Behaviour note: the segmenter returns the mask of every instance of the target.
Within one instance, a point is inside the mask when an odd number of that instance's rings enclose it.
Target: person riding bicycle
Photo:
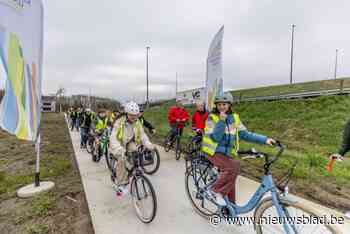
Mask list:
[[[128,172],[127,170],[130,166],[128,162],[128,153],[137,151],[139,146],[143,146],[150,150],[154,150],[155,148],[145,133],[143,126],[139,118],[140,113],[138,104],[134,102],[130,102],[125,105],[125,115],[118,119],[115,124],[111,135],[110,146],[110,151],[117,161],[116,166],[116,182],[118,193],[124,195],[128,193],[128,191],[126,187],[129,183],[128,178]]]
[[[99,147],[99,140],[102,135],[107,128],[110,124],[110,122],[105,109],[100,109],[98,112],[98,113],[93,125],[93,130],[95,134],[96,147],[96,151]]]
[[[77,122],[78,116],[77,109],[73,108],[72,109],[72,110],[70,114],[71,122],[71,131],[72,131],[75,129],[73,128],[77,128]]]
[[[178,130],[179,130],[180,137],[181,135],[182,137],[183,129],[187,121],[189,120],[189,115],[187,111],[183,106],[181,101],[179,100],[177,100],[175,106],[171,107],[168,114],[168,121],[171,128],[171,130],[172,134],[171,134],[169,143],[171,143],[176,135]]]
[[[87,140],[88,140],[88,136],[93,119],[92,115],[91,110],[92,109],[88,108],[82,113],[80,129],[81,137],[81,145],[80,143],[81,148],[86,148]]]
[[[259,135],[248,131],[241,121],[239,115],[232,110],[233,100],[231,93],[225,93],[227,94],[216,96],[214,102],[215,106],[207,119],[203,138],[201,150],[207,157],[209,161],[213,163],[213,165],[219,168],[220,173],[218,179],[213,186],[211,190],[207,191],[208,197],[214,200],[221,206],[225,206],[226,202],[223,197],[227,196],[230,201],[234,203],[236,202],[236,198],[235,189],[236,179],[240,172],[240,162],[232,157],[237,154],[239,146],[239,140],[241,139],[249,142],[272,145],[273,145],[276,141],[263,135]]]
[[[139,107],[140,111],[139,119],[145,128],[147,128],[150,133],[155,134],[156,131],[152,124],[146,120],[144,116],[143,117],[144,111],[144,106],[140,105]]]
[[[205,124],[209,114],[205,107],[205,103],[202,101],[197,101],[196,104],[196,111],[193,115],[192,120],[192,130],[196,132],[197,139],[198,139],[201,141],[205,126]]]
[[[339,153],[335,153],[330,156],[330,159],[336,159],[339,161],[343,161],[345,156],[350,150],[350,119],[346,124],[343,133],[343,139],[341,147],[338,152]],[[348,219],[350,219],[350,209],[349,211],[345,212],[345,217]]]

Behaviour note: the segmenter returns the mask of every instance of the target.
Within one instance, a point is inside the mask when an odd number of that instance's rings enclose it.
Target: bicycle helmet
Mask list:
[[[232,104],[233,102],[233,98],[231,94],[232,93],[225,93],[224,95],[220,95],[216,96],[214,100],[214,104],[221,103],[228,103]]]
[[[127,114],[138,115],[140,112],[138,104],[134,102],[130,102],[126,104],[125,107],[125,111]]]

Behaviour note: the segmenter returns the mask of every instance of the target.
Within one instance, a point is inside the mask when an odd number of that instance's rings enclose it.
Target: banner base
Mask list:
[[[55,186],[54,182],[46,181],[42,181],[41,183],[40,181],[40,186],[36,186],[35,183],[31,184],[21,188],[17,191],[17,196],[20,198],[27,198],[32,197],[38,194],[49,191],[50,190]]]

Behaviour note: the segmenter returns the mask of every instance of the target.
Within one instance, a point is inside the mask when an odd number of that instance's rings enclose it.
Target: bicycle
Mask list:
[[[179,127],[178,129],[179,123],[178,121],[175,126],[176,130],[176,132],[174,136],[173,135],[173,130],[170,131],[167,135],[163,144],[164,150],[167,152],[169,152],[171,148],[173,148],[174,143],[176,144],[175,147],[175,156],[176,160],[179,160],[181,156],[181,142],[180,144],[181,138],[181,130]],[[171,138],[172,136],[172,140]]]
[[[264,158],[264,174],[261,181],[261,184],[252,197],[242,206],[230,202],[227,197],[224,197],[227,205],[222,207],[209,197],[207,192],[217,180],[218,176],[218,171],[208,159],[204,155],[194,158],[190,158],[190,162],[186,169],[185,180],[186,193],[195,211],[203,217],[208,218],[215,216],[222,218],[230,218],[234,220],[241,214],[245,214],[254,210],[253,220],[255,232],[259,234],[270,233],[340,233],[338,229],[326,222],[321,223],[325,226],[318,225],[314,226],[310,225],[306,225],[307,230],[302,230],[301,225],[296,225],[292,222],[302,215],[317,218],[321,217],[318,212],[307,206],[295,200],[291,199],[288,195],[288,183],[298,162],[295,162],[288,172],[279,182],[275,183],[270,168],[278,159],[284,150],[284,146],[277,141],[276,145],[279,149],[277,154],[273,156],[253,149],[245,152],[241,151],[239,155],[247,155],[241,159],[251,159]],[[276,229],[271,230],[272,226],[261,221],[267,220],[272,217],[286,221]],[[310,227],[315,228],[319,228],[320,232],[310,232]],[[271,196],[263,197],[270,191]],[[193,188],[190,188],[190,183],[193,183]]]
[[[186,152],[187,155],[190,155],[194,157],[200,153],[202,139],[203,135],[202,137],[203,132],[198,133],[197,130],[193,130],[196,132],[194,136],[191,139],[186,148],[187,149]]]
[[[109,142],[109,132],[106,128],[106,130],[104,130],[101,136],[97,138],[96,136],[95,138],[91,147],[92,151],[92,161],[95,162],[99,162],[102,157],[105,156],[106,163],[108,168],[111,169],[110,158],[111,160],[111,158],[108,152]],[[99,147],[96,146],[99,145]]]
[[[137,215],[140,220],[144,223],[149,223],[153,221],[156,215],[157,209],[157,198],[152,184],[148,178],[143,174],[144,170],[143,152],[141,148],[139,148],[138,151],[130,153],[126,153],[126,157],[128,158],[128,162],[132,165],[130,169],[127,168],[129,181],[129,183],[131,179],[131,187],[130,191],[132,198],[134,207]],[[116,177],[116,167],[117,159],[111,154],[110,164],[111,162],[111,179],[113,183],[115,183]],[[146,205],[141,202],[148,203],[145,200],[150,197],[150,203],[151,207],[147,207],[142,210],[142,208]]]

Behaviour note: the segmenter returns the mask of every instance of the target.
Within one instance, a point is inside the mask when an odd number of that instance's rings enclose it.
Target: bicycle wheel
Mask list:
[[[292,201],[282,198],[281,203],[284,208],[285,212],[289,214],[290,218],[286,222],[288,223],[289,220],[295,224],[294,226],[296,230],[290,230],[294,233],[302,234],[303,233],[308,234],[312,233],[319,234],[325,234],[329,233],[332,234],[341,233],[335,225],[328,225],[329,219],[325,220],[324,216],[320,215],[317,211],[297,201]],[[271,233],[275,234],[280,233],[285,233],[282,223],[273,222],[278,224],[268,223],[268,220],[271,220],[271,217],[279,217],[276,209],[270,197],[262,202],[255,212],[254,218],[257,222],[255,226],[256,233],[261,234]],[[325,222],[314,222],[318,217]],[[306,221],[309,218],[311,222]],[[289,225],[290,229],[292,227]],[[306,217],[305,219],[302,217]]]
[[[157,200],[155,192],[153,187],[151,183],[148,179],[148,178],[141,174],[142,175],[137,175],[133,177],[131,184],[131,194],[135,210],[138,217],[143,223],[148,223],[152,222],[156,215],[157,207]]]
[[[156,147],[154,151],[152,151],[153,156],[153,160],[154,160],[152,164],[145,166],[147,165],[142,165],[142,169],[143,168],[145,173],[149,175],[151,175],[158,171],[160,164],[160,156],[159,152]]]
[[[169,132],[166,137],[164,142],[163,145],[165,152],[169,152],[172,146],[172,143],[170,142],[171,132]]]
[[[96,141],[94,141],[93,144],[93,150],[91,154],[92,156],[92,160],[93,162],[97,162],[99,161],[98,156],[99,158],[99,150],[96,144]]]
[[[110,171],[112,171],[111,162],[111,157],[113,157],[109,154],[108,149],[109,148],[106,148],[104,153],[107,166]]]
[[[192,206],[197,213],[201,216],[205,218],[209,218],[213,215],[217,213],[218,208],[215,204],[208,200],[204,196],[204,188],[215,181],[214,175],[210,175],[210,170],[213,170],[210,166],[202,164],[195,164],[189,169],[188,169],[185,175],[185,186],[186,194]]]
[[[181,149],[180,138],[178,135],[176,139],[176,143],[175,154],[176,160],[179,160],[181,156]]]
[[[92,153],[94,150],[93,140],[88,139],[88,140],[87,144],[86,149],[89,154],[93,154]]]

